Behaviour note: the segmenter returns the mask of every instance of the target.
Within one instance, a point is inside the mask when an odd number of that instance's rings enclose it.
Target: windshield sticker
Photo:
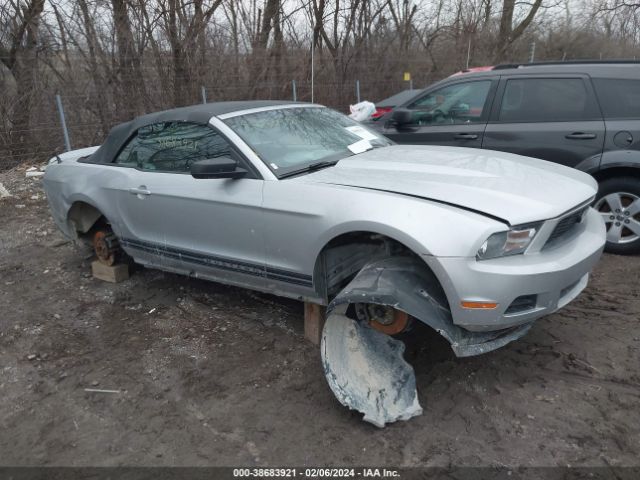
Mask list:
[[[376,140],[379,138],[375,134],[360,126],[354,125],[356,126],[345,127],[345,129],[363,139],[364,140]]]
[[[270,165],[272,168],[272,169],[276,170],[278,169],[278,165],[277,165],[274,163],[270,163]]]
[[[363,139],[350,145],[347,147],[352,153],[357,154],[362,153],[373,148],[373,147],[368,140]]]

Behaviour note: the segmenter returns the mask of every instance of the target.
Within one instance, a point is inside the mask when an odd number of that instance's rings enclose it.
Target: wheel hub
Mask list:
[[[98,230],[94,235],[93,242],[94,251],[99,261],[104,264],[110,266],[114,264],[116,259],[116,255],[119,249],[119,245],[117,239],[113,233],[102,230]]]
[[[361,321],[366,322],[374,329],[389,335],[394,335],[402,332],[407,328],[409,321],[409,315],[405,312],[396,309],[390,306],[377,304],[355,304],[355,308],[357,319]]]
[[[626,192],[616,192],[604,196],[595,203],[594,208],[599,211],[605,223],[607,230],[607,241],[611,243],[622,244],[633,242],[640,238],[640,197],[634,194]]]

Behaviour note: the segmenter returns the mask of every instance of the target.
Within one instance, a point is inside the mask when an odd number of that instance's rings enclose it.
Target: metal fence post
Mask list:
[[[530,43],[530,48],[529,63],[533,63],[535,59],[535,41]]]
[[[204,86],[201,86],[202,103],[205,104],[207,103],[206,92],[206,90]]]
[[[297,100],[297,94],[296,83],[295,79],[293,80],[292,81],[292,89],[293,101],[296,102]]]
[[[360,84],[359,80],[356,80],[356,91],[357,103],[360,103],[361,99],[360,94]]]
[[[67,127],[63,108],[60,95],[56,93],[56,102],[59,115],[63,132],[66,151],[71,151],[71,146]]]

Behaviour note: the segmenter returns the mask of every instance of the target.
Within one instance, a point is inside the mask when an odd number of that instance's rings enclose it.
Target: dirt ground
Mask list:
[[[89,251],[65,241],[51,221],[39,179],[26,179],[24,169],[0,173],[0,181],[13,196],[0,199],[0,465],[114,466],[251,465],[538,466],[636,466],[640,464],[640,257],[605,256],[597,268],[586,291],[563,311],[538,321],[527,336],[498,351],[469,359],[456,359],[438,336],[428,337],[414,360],[423,416],[377,429],[335,401],[321,371],[319,349],[304,341],[301,303],[142,268],[120,285],[105,283],[91,278]],[[90,393],[85,388],[116,390],[120,393]]]

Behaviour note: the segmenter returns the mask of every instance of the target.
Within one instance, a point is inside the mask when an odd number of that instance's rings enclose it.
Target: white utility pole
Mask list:
[[[311,59],[311,103],[314,103],[314,38],[312,33]]]

